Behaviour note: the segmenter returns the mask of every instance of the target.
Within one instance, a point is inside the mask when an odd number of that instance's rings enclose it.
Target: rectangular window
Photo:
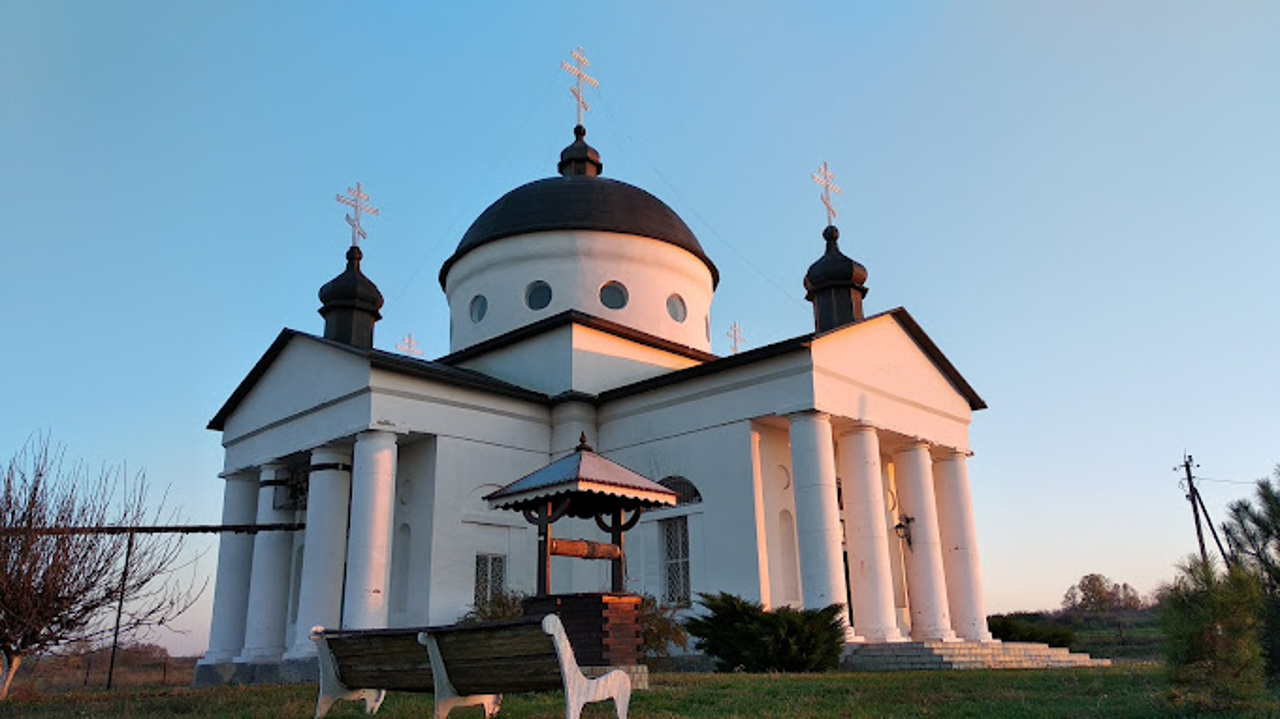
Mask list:
[[[488,554],[478,553],[476,557],[475,570],[475,602],[477,606],[488,603],[498,595],[505,592],[505,572],[506,556],[498,554]]]
[[[690,602],[689,546],[687,517],[682,516],[658,521],[663,548],[664,566],[664,578],[663,601],[666,605],[688,606]]]

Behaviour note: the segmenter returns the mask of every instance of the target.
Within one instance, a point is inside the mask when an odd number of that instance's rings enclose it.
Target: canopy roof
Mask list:
[[[593,452],[583,441],[574,452],[484,497],[492,509],[535,510],[549,501],[557,504],[564,499],[570,499],[566,515],[579,518],[590,518],[619,509],[627,511],[677,505],[677,496],[675,492]]]

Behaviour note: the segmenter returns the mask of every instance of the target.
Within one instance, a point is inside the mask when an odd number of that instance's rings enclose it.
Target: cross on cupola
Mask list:
[[[731,354],[738,354],[740,347],[740,343],[746,339],[741,333],[738,323],[734,321],[726,335],[731,341]]]
[[[359,246],[359,239],[367,239],[367,235],[361,224],[361,212],[377,217],[380,211],[368,204],[369,196],[363,192],[361,183],[357,182],[355,188],[348,187],[347,196],[336,195],[335,200],[352,208],[354,215],[350,214],[346,215],[346,222],[352,227],[352,247]]]
[[[590,110],[584,98],[582,87],[584,82],[598,89],[599,85],[596,79],[586,74],[585,68],[589,67],[590,63],[584,54],[583,48],[580,46],[571,52],[571,56],[574,61],[572,65],[566,61],[562,61],[561,65],[562,69],[575,77],[577,82],[570,89],[570,93],[575,99],[577,114],[577,125],[581,126],[583,122],[583,113]]]
[[[822,233],[826,246],[823,256],[810,266],[804,279],[807,300],[814,304],[815,331],[821,333],[863,320],[864,316],[862,302],[868,291],[866,286],[867,270],[862,264],[843,254],[838,247],[839,231],[834,224],[836,213],[831,202],[831,193],[841,194],[841,190],[834,182],[834,177],[825,161],[811,179],[823,188],[821,199],[827,214],[827,225]]]
[[[348,196],[336,195],[337,201],[352,208],[355,213],[346,215],[346,221],[352,228],[352,243],[346,252],[346,269],[322,287],[318,295],[322,305],[319,312],[325,320],[325,338],[344,343],[363,350],[370,350],[373,345],[374,324],[381,319],[380,310],[385,300],[376,286],[360,269],[363,253],[359,246],[359,239],[367,237],[360,223],[361,213],[377,216],[378,210],[367,204],[369,196],[363,192],[361,184],[357,183],[355,188],[348,188]]]
[[[829,171],[827,162],[824,161],[821,167],[812,176],[813,181],[824,189],[819,197],[826,210],[828,227],[833,224],[837,214],[831,202],[831,193],[842,194],[841,188],[834,183],[834,175]]]

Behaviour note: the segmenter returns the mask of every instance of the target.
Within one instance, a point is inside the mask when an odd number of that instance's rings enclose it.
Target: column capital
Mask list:
[[[934,446],[933,453],[938,461],[966,461],[972,453],[952,447],[942,446]]]
[[[872,425],[863,423],[856,423],[842,426],[837,432],[837,437],[843,437],[853,435],[857,435],[878,434],[878,428]]]
[[[334,467],[323,465],[346,465],[346,471],[350,471],[350,466],[352,459],[352,448],[348,445],[331,444],[313,448],[310,453],[310,464],[313,471],[319,466],[325,469],[333,469]]]
[[[893,450],[894,455],[905,452],[915,450],[922,450],[929,452],[933,446],[930,442],[922,438],[916,437],[906,439]]]
[[[395,443],[397,442],[397,433],[386,429],[370,428],[357,433],[356,438],[357,443],[362,442],[377,441]]]
[[[804,418],[810,418],[822,421],[830,422],[831,418],[830,414],[826,412],[812,408],[790,412],[785,415],[788,420],[792,422]]]
[[[287,465],[280,462],[268,462],[260,465],[257,480],[260,487],[270,487],[287,482],[287,477],[278,477],[279,473],[286,469]]]

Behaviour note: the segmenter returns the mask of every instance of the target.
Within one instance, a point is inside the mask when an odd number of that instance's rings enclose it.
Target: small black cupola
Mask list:
[[[574,127],[575,141],[561,152],[561,158],[557,167],[559,173],[565,177],[577,176],[594,177],[599,176],[602,170],[602,164],[597,151],[585,142],[586,128],[580,124]]]
[[[863,320],[864,316],[862,302],[868,292],[865,284],[868,274],[864,266],[843,254],[838,247],[839,230],[833,225],[829,225],[823,232],[826,248],[824,255],[809,267],[804,279],[807,300],[813,303],[816,332],[823,332]]]
[[[379,311],[385,300],[374,283],[360,271],[360,263],[364,254],[358,246],[353,245],[346,252],[347,266],[345,271],[324,285],[319,292],[319,298],[322,303],[319,312],[325,320],[324,338],[365,350],[372,349],[374,325],[381,317]]]

